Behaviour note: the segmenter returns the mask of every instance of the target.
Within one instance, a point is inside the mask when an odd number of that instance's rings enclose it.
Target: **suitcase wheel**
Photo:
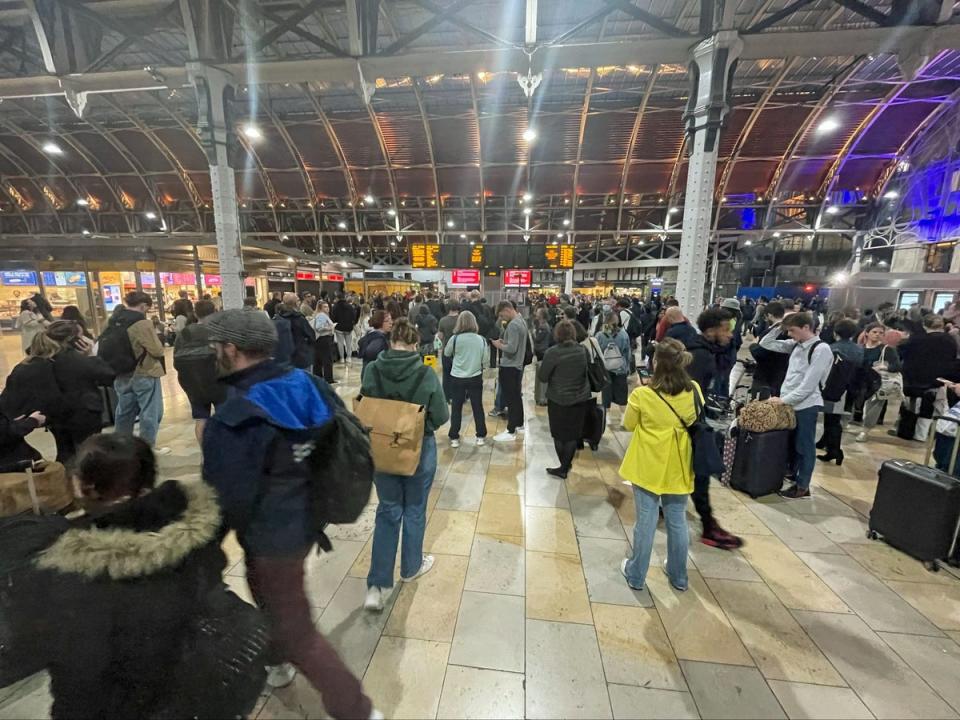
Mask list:
[[[924,562],[924,566],[928,571],[933,572],[940,572],[940,565],[935,559],[934,561]]]
[[[879,538],[879,536],[877,532],[873,530],[868,530],[865,536],[869,539],[875,540]]]

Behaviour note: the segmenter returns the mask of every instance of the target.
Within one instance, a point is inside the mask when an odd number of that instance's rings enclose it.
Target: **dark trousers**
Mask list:
[[[710,476],[695,476],[694,481],[694,489],[692,495],[692,499],[696,510],[702,522],[704,531],[707,531],[713,527],[715,523],[712,513],[712,508],[710,504],[709,496]]]
[[[459,439],[462,422],[462,411],[465,400],[469,397],[474,419],[477,438],[486,438],[487,431],[482,401],[483,379],[482,374],[471,378],[464,378],[450,377],[451,395],[451,414],[449,434],[449,439]]]
[[[501,365],[499,369],[499,380],[502,391],[502,401],[507,410],[507,432],[514,433],[519,426],[524,426],[524,414],[521,391],[523,372],[521,368],[505,367]]]
[[[453,365],[453,358],[445,355],[441,354],[442,372],[442,387],[444,395],[448,402],[452,399],[452,386],[451,382],[452,378],[451,374]]]
[[[334,718],[370,718],[372,701],[364,695],[360,682],[347,667],[331,644],[317,630],[311,618],[311,612],[304,588],[304,554],[284,557],[247,557],[247,579],[253,597],[268,621],[276,655],[275,662],[291,661],[321,694],[326,711]]]
[[[563,441],[554,439],[554,445],[560,464],[561,469],[567,472],[571,469],[573,460],[578,447],[578,441]]]
[[[841,450],[842,434],[843,431],[841,421],[842,417],[840,414],[826,413],[823,417],[823,430],[822,441],[827,454],[831,456],[838,456]]]
[[[69,424],[51,424],[50,429],[55,441],[57,452],[56,461],[66,465],[75,457],[78,448],[88,437],[99,432],[102,427],[102,413],[96,413],[85,411],[77,411],[72,414]]]
[[[321,377],[329,383],[334,382],[333,369],[334,336],[322,336],[317,338],[314,344],[314,353],[313,374],[318,377]]]

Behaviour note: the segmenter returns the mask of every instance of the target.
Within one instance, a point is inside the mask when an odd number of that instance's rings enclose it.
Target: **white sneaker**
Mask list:
[[[364,609],[370,611],[379,612],[383,610],[384,605],[382,588],[375,586],[370,586],[367,591],[364,603]]]
[[[273,666],[266,666],[267,673],[266,684],[273,689],[277,689],[286,687],[292,683],[296,675],[296,669],[291,663],[283,663],[282,664]]]
[[[172,451],[170,447],[165,446],[161,447],[156,447],[153,451],[155,456],[164,456],[170,454]]]
[[[476,439],[476,445],[479,446],[483,446],[487,443],[484,437],[479,437],[477,438]]]
[[[410,582],[425,574],[431,570],[434,564],[435,560],[434,556],[427,554],[423,556],[421,567],[414,576],[407,578],[400,577],[402,582]]]
[[[460,440],[458,439],[452,439],[450,442],[450,447],[453,448],[459,448],[460,446]]]
[[[494,436],[493,440],[498,443],[511,442],[516,441],[516,434],[507,431],[503,431],[495,436]]]
[[[861,431],[855,438],[856,442],[861,443],[868,441],[868,431]]]

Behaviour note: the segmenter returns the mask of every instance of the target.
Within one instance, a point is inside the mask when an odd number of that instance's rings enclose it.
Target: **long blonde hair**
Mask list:
[[[692,360],[692,356],[678,340],[671,338],[666,338],[657,345],[653,361],[654,367],[651,385],[654,389],[668,395],[677,395],[683,392],[693,390],[693,382],[686,370]]]
[[[39,332],[33,339],[28,350],[28,355],[23,362],[30,362],[34,360],[53,358],[63,347],[60,343],[51,338],[46,332]]]

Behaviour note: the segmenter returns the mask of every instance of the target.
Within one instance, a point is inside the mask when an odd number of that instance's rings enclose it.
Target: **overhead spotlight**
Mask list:
[[[836,285],[842,285],[846,283],[848,276],[846,272],[841,271],[834,274],[831,278],[831,282]]]
[[[569,198],[564,198],[564,204],[569,204],[570,200]]]
[[[528,191],[524,192],[522,197],[525,202],[529,202],[533,199],[533,195]]]
[[[346,248],[345,247],[341,247],[340,250],[340,252],[346,252]]]
[[[773,237],[775,238],[779,238],[781,237],[781,233],[778,231],[773,233]]]
[[[899,198],[899,193],[895,190],[890,190],[883,195],[884,199],[891,200]]]
[[[526,216],[530,216],[532,213],[532,208],[527,207],[523,209],[523,214]]]
[[[464,233],[462,233],[459,235],[460,239],[467,239],[467,235]]]
[[[78,206],[85,207],[89,206],[89,200],[86,198],[81,197],[77,199],[76,203]]]
[[[726,198],[728,197],[724,196],[721,198],[721,202],[726,203],[728,199]]]
[[[531,127],[525,129],[522,135],[525,142],[531,143],[535,141],[537,137],[537,131]]]
[[[558,239],[562,239],[564,237],[564,233],[563,232],[559,232],[555,235]]]
[[[752,241],[748,239],[744,243],[745,246],[750,246],[752,245]]]
[[[287,241],[289,240],[289,236],[285,234],[281,236],[281,241]]]
[[[435,206],[436,204],[436,200],[432,198],[430,202],[431,206]]]
[[[347,229],[347,225],[345,221],[339,221],[337,227],[341,230],[345,230]]]
[[[85,236],[89,236],[91,234],[89,230],[85,229],[84,228],[81,232],[81,234]]]
[[[478,206],[480,205],[480,201],[479,199],[475,199],[474,203]]]
[[[455,227],[455,223],[454,220],[451,219],[446,221],[446,226],[451,229]]]
[[[680,211],[678,207],[671,207],[668,212],[670,215],[676,214]]]
[[[572,221],[568,218],[564,218],[562,222],[562,223],[565,227],[570,226],[571,222]]]
[[[151,220],[155,220],[157,217],[156,213],[152,211],[147,211],[145,214],[146,219]]]
[[[392,217],[396,217],[397,213],[398,212],[394,209],[392,208],[388,210],[388,216]]]
[[[838,214],[840,212],[840,208],[834,205],[830,205],[826,210],[827,214],[834,215]]]
[[[257,126],[250,124],[243,126],[242,132],[250,141],[258,141],[263,139],[263,133]]]
[[[52,141],[48,141],[42,145],[42,150],[46,153],[52,155],[63,155],[63,149],[59,145]]]
[[[375,200],[375,198],[369,193],[364,196],[363,201],[365,204],[370,205],[374,204]]]
[[[291,262],[291,263],[295,262],[294,258],[289,256],[286,258],[287,262]]]
[[[472,246],[475,244],[475,241],[471,240],[470,239],[469,245]]]
[[[637,241],[637,245],[641,246],[645,244],[645,240],[642,238],[641,238]]]
[[[391,241],[390,243],[390,247],[396,247],[396,243],[395,241]]]
[[[819,123],[816,130],[817,134],[825,134],[837,131],[840,127],[840,123],[835,117],[828,117]]]

